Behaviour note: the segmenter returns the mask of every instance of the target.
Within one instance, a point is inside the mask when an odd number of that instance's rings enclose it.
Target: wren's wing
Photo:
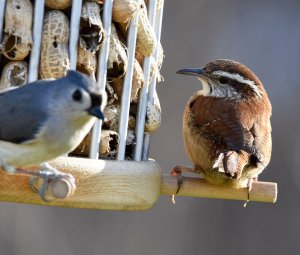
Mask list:
[[[261,163],[265,165],[267,159],[267,164],[271,153],[265,151],[270,147],[271,138],[270,135],[271,129],[259,126],[263,123],[269,123],[270,113],[267,112],[266,116],[259,117],[259,113],[254,112],[250,107],[243,108],[242,106],[223,99],[217,99],[211,100],[211,98],[199,97],[190,104],[191,110],[195,123],[198,127],[199,132],[204,136],[212,140],[220,153],[224,153],[223,163],[225,172],[233,176],[239,177],[244,166],[249,163],[254,164]],[[258,131],[261,129],[265,130],[263,133]]]
[[[211,100],[211,98],[199,97],[190,104],[192,114],[194,118],[195,124],[199,127],[199,131],[205,136],[212,139],[216,143],[221,146],[223,146],[225,151],[239,151],[243,150],[250,154],[252,154],[255,150],[253,146],[254,137],[249,128],[242,121],[234,105],[222,99]]]
[[[269,162],[271,157],[272,143],[271,132],[270,113],[267,112],[266,115],[262,115],[260,119],[254,123],[253,127],[251,129],[251,133],[253,134],[254,138],[253,146],[255,150],[254,154],[258,163],[262,164],[265,167]]]
[[[33,139],[37,134],[39,129],[47,118],[46,106],[47,102],[42,101],[43,93],[47,93],[43,85],[46,81],[39,81],[19,88],[0,92],[0,140],[15,143],[22,143]]]

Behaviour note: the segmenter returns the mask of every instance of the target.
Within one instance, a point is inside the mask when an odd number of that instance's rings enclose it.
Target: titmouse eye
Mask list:
[[[82,95],[81,91],[77,89],[77,91],[76,89],[72,96],[75,101],[80,101],[82,99]]]

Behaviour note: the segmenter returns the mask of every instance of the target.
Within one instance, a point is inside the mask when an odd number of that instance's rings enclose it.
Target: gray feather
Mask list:
[[[0,93],[0,140],[15,143],[23,143],[28,141],[34,139],[49,117],[51,113],[51,103],[54,103],[57,96],[60,95],[64,95],[64,91],[71,87],[78,86],[88,91],[94,90],[96,88],[90,87],[96,83],[91,83],[88,77],[77,72],[73,71],[69,71],[67,76],[58,80],[46,81],[37,81],[26,85],[16,89],[10,90]]]
[[[15,143],[22,143],[35,138],[35,136],[41,126],[48,117],[46,109],[46,105],[41,102],[43,97],[43,93],[45,93],[44,84],[47,85],[48,82],[34,82],[36,83],[29,84],[17,89],[11,90],[0,94],[0,140]]]

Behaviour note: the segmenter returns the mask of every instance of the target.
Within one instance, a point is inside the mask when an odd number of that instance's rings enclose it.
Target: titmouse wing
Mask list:
[[[19,88],[0,92],[0,140],[13,143],[22,143],[34,139],[40,129],[50,113],[47,109],[47,90],[45,90],[48,81],[38,81]]]

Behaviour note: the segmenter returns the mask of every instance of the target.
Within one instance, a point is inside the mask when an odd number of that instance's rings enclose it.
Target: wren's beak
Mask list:
[[[189,68],[185,69],[182,69],[177,71],[176,73],[179,74],[189,75],[196,76],[198,80],[200,80],[202,84],[202,90],[204,94],[209,94],[212,92],[212,88],[210,84],[212,83],[208,73],[203,69],[199,68]]]
[[[207,82],[210,78],[208,73],[206,73],[204,69],[198,68],[189,68],[185,69],[181,69],[176,72],[178,74],[190,75],[195,76],[201,81],[203,81]]]
[[[205,71],[204,69],[198,68],[189,68],[185,69],[182,69],[177,71],[176,73],[178,74],[191,75],[196,76],[200,78],[202,78],[209,79],[208,75]]]
[[[99,119],[104,120],[105,118],[105,117],[102,111],[101,111],[102,97],[100,94],[92,93],[89,95],[91,96],[91,100],[92,104],[90,108],[86,111],[91,115],[97,117]]]

